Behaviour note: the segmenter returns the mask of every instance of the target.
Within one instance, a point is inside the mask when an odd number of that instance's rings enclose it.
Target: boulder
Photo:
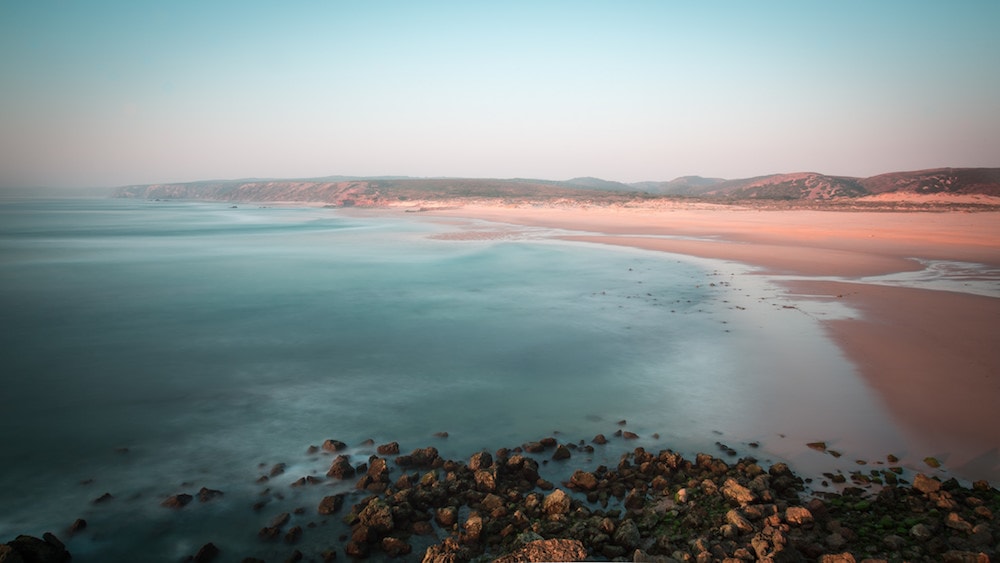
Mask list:
[[[939,491],[941,488],[941,482],[935,479],[931,478],[924,474],[919,473],[914,476],[912,487],[922,493],[927,494],[933,493]]]
[[[589,491],[595,490],[598,485],[598,479],[593,473],[577,469],[574,473],[573,473],[567,486],[574,490]]]
[[[798,526],[806,526],[812,524],[814,520],[812,513],[807,508],[803,507],[791,506],[786,509],[785,516],[785,520],[790,524]]]
[[[213,543],[207,543],[200,548],[193,558],[192,561],[196,563],[208,563],[214,560],[219,555],[220,551]]]
[[[413,551],[411,545],[405,541],[401,539],[393,537],[386,537],[382,539],[381,544],[382,551],[391,557],[398,557],[409,554]]]
[[[323,450],[332,453],[338,452],[347,448],[347,444],[338,440],[328,439],[323,442],[322,447]]]
[[[400,451],[398,442],[394,442],[396,441],[381,445],[377,447],[376,452],[380,455],[398,455]]]
[[[327,473],[327,476],[339,479],[344,479],[352,477],[355,475],[355,468],[351,465],[349,457],[345,455],[338,455],[333,462]]]
[[[223,496],[224,492],[217,490],[210,489],[203,487],[198,491],[198,496],[199,502],[207,502],[218,497]]]
[[[384,534],[390,532],[394,527],[391,507],[383,499],[375,499],[367,504],[359,515],[359,522],[373,531]]]
[[[725,482],[722,488],[722,492],[725,497],[731,501],[737,503],[742,507],[754,501],[756,497],[748,488],[740,484],[732,478],[728,478]]]
[[[318,509],[318,513],[322,515],[328,515],[336,513],[343,506],[345,494],[338,494],[324,497],[319,504]]]
[[[552,459],[557,461],[562,460],[568,459],[572,456],[569,450],[565,445],[560,444],[556,448],[555,452],[553,454]]]
[[[565,492],[557,488],[547,495],[545,497],[542,504],[542,511],[551,517],[558,517],[568,513],[570,509],[570,499]]]
[[[468,466],[470,470],[476,471],[490,468],[493,464],[493,457],[487,452],[479,452],[472,455],[469,462]]]
[[[168,508],[179,509],[190,503],[194,498],[191,494],[182,493],[173,495],[164,500],[161,505]]]
[[[559,561],[565,562],[576,561],[584,561],[587,556],[587,550],[579,540],[571,539],[541,539],[528,542],[520,548],[509,554],[495,560],[494,563],[513,563]]]
[[[7,563],[61,563],[71,561],[71,554],[66,550],[64,545],[57,537],[50,533],[45,533],[42,539],[26,535],[20,535],[12,541],[0,547],[0,561]]]
[[[628,550],[638,547],[641,540],[641,536],[638,528],[635,522],[630,519],[626,519],[618,525],[613,535],[613,539],[616,544]]]
[[[608,441],[606,437],[602,434],[598,434],[593,438],[592,442],[599,445],[603,445],[607,443]]]

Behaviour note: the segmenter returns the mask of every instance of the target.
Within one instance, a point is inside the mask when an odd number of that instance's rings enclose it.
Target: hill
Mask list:
[[[935,195],[947,199],[959,196],[1000,197],[1000,168],[940,168],[926,170],[887,173],[865,178],[828,175],[810,172],[769,175],[743,179],[706,178],[698,176],[686,176],[665,182],[641,182],[629,184],[588,177],[559,181],[532,179],[422,178],[398,177],[353,177],[334,176],[310,179],[262,179],[202,181],[185,183],[137,185],[118,188],[114,197],[157,199],[187,199],[238,202],[319,202],[337,206],[360,206],[373,207],[403,204],[410,202],[483,199],[513,202],[546,202],[569,201],[579,203],[608,204],[662,197],[683,197],[725,202],[779,201],[802,202],[859,202],[892,194],[903,200]]]

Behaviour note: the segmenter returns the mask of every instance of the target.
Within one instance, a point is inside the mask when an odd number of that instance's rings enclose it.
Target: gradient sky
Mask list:
[[[780,172],[809,171],[857,176],[943,166],[1000,166],[1000,1],[626,1],[506,2],[330,1],[301,2],[4,0],[0,12],[0,186],[104,186],[217,178],[377,175],[567,178],[587,175],[622,181],[665,180],[687,174],[733,178]]]

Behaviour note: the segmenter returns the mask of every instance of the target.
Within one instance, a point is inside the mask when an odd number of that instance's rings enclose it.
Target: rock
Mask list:
[[[377,447],[376,452],[380,455],[398,455],[400,451],[398,442],[393,441],[389,443],[381,445]]]
[[[284,538],[285,543],[292,544],[297,543],[301,538],[303,531],[301,527],[297,525],[289,529]]]
[[[386,537],[382,539],[381,544],[382,551],[391,557],[399,557],[403,555],[409,555],[412,551],[412,546],[404,540],[393,537]]]
[[[630,519],[626,519],[619,524],[612,537],[613,541],[618,545],[628,550],[638,547],[641,540],[641,536],[638,528],[635,522]]]
[[[557,461],[562,460],[568,459],[572,456],[569,450],[565,445],[559,444],[553,454],[552,459]]]
[[[181,493],[169,497],[161,503],[161,506],[174,509],[179,509],[190,503],[194,498],[191,494]]]
[[[495,491],[497,486],[495,473],[491,470],[477,470],[474,474],[474,480],[476,485],[476,489],[483,492],[491,492]]]
[[[493,465],[493,457],[487,452],[479,452],[472,455],[469,462],[468,466],[470,470],[475,471],[487,469]]]
[[[304,476],[293,482],[290,486],[294,488],[302,487],[308,485],[313,485],[318,484],[322,482],[322,480],[314,476],[310,475],[308,476]]]
[[[354,467],[351,465],[349,457],[345,455],[337,455],[326,475],[333,478],[342,479],[353,477],[356,473]]]
[[[935,479],[929,477],[919,472],[914,478],[912,486],[915,489],[925,494],[928,494],[939,491],[941,487],[941,482]]]
[[[512,553],[496,559],[493,563],[513,563],[559,561],[584,561],[587,556],[587,550],[579,540],[571,539],[541,539],[528,542]]]
[[[25,563],[24,559],[10,545],[4,544],[0,544],[0,563]]]
[[[82,531],[87,528],[87,523],[85,519],[78,518],[73,522],[69,528],[69,533],[74,534]]]
[[[573,473],[567,486],[574,490],[591,491],[595,490],[598,485],[598,478],[592,473],[577,469],[574,473]]]
[[[557,488],[547,495],[544,499],[542,505],[542,511],[551,517],[558,517],[568,513],[570,509],[570,499],[565,492]]]
[[[626,440],[634,440],[639,438],[639,437],[636,433],[629,431],[623,431],[622,433],[622,437]]]
[[[942,554],[941,561],[944,563],[990,563],[990,558],[987,554],[967,551],[952,550]]]
[[[359,521],[364,525],[376,532],[383,533],[389,533],[394,527],[391,507],[383,499],[375,499],[367,504],[359,515]]]
[[[929,527],[922,523],[918,523],[911,527],[909,531],[909,534],[916,539],[921,540],[927,540],[933,537],[933,532]]]
[[[972,533],[973,527],[968,521],[964,520],[961,516],[954,512],[950,512],[945,520],[945,525],[949,528],[957,530],[964,533]]]
[[[107,492],[106,492],[97,498],[92,501],[93,504],[103,504],[109,502],[114,499],[113,495]]]
[[[284,463],[277,463],[270,469],[269,473],[269,477],[275,477],[284,473],[286,469],[287,465]]]
[[[57,537],[50,533],[44,533],[42,539],[26,535],[17,536],[14,540],[0,547],[0,562],[7,563],[61,563],[70,561],[71,557],[70,553],[66,550],[64,545]]]
[[[722,488],[722,492],[725,497],[731,501],[738,503],[740,506],[744,506],[754,501],[756,497],[750,490],[737,482],[732,478],[728,478],[725,482]]]
[[[441,461],[437,449],[433,447],[426,447],[428,448],[418,449],[413,451],[408,455],[398,456],[395,461],[399,465],[405,467],[432,468],[437,466]]]
[[[458,512],[456,508],[451,506],[440,508],[435,511],[435,520],[441,527],[448,528],[454,525],[457,521]]]
[[[210,489],[203,487],[198,491],[198,496],[199,502],[204,503],[224,495],[222,491]]]
[[[856,560],[850,552],[843,552],[845,553],[833,554],[825,554],[820,556],[817,563],[856,563]]]
[[[220,554],[220,550],[212,543],[207,543],[200,548],[193,558],[192,561],[196,563],[208,563],[212,561]]]
[[[787,508],[785,514],[785,520],[790,524],[798,526],[804,526],[811,525],[814,520],[812,513],[807,508],[792,506]]]
[[[470,543],[475,543],[479,541],[483,530],[484,522],[482,517],[474,511],[468,517],[463,526],[465,533],[465,540]]]
[[[317,511],[322,515],[330,515],[339,511],[343,505],[345,494],[339,494],[324,497],[319,504]]]
[[[367,475],[377,482],[389,482],[389,469],[385,459],[376,457],[371,460],[367,471]]]
[[[268,526],[279,529],[289,522],[291,517],[290,513],[285,512],[277,515],[271,520]]]
[[[599,434],[594,437],[595,438],[591,441],[596,444],[601,445],[607,444],[608,440],[603,434]]]
[[[347,448],[347,444],[338,440],[328,439],[323,442],[322,447],[323,450],[331,453],[335,453],[343,450]]]
[[[746,533],[752,532],[754,529],[752,524],[738,511],[734,509],[730,509],[725,516],[726,522],[733,526],[741,532]]]

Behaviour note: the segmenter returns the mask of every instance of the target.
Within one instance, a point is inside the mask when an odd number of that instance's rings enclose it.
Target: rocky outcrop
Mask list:
[[[71,555],[66,549],[64,544],[54,535],[46,532],[41,539],[32,536],[22,535],[5,544],[0,544],[0,563],[63,563],[71,560]]]

